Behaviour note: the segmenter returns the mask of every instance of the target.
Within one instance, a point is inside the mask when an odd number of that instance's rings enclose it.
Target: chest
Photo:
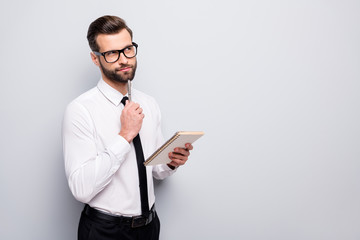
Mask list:
[[[112,104],[100,105],[96,106],[90,110],[91,112],[93,123],[93,130],[92,130],[95,141],[96,146],[99,152],[103,151],[107,146],[111,144],[117,136],[121,129],[121,125],[120,118],[122,113],[123,107],[122,105],[116,106]],[[142,106],[145,117],[143,121],[140,133],[143,149],[145,157],[150,155],[155,149],[155,145],[157,133],[157,118],[154,114],[145,104],[144,106]]]

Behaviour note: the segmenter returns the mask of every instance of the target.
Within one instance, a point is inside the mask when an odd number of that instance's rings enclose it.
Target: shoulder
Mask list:
[[[98,91],[96,87],[95,87],[91,89],[90,89],[71,101],[66,107],[65,112],[65,114],[78,113],[78,114],[87,112],[87,110],[86,110],[91,103],[92,102],[96,99],[99,91]]]
[[[72,104],[76,103],[79,104],[85,104],[90,101],[95,101],[93,100],[97,98],[99,92],[97,88],[98,87],[93,87],[93,88],[83,93],[79,96],[73,100],[71,101],[69,105]]]

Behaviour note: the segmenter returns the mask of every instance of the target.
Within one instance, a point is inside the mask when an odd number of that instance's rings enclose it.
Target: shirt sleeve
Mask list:
[[[125,157],[130,150],[130,144],[124,138],[119,135],[115,137],[111,143],[103,151],[98,151],[96,144],[96,134],[90,114],[85,107],[78,103],[72,101],[67,108],[64,115],[62,132],[63,138],[63,149],[65,164],[65,169],[70,189],[75,198],[82,202],[87,203],[111,182],[113,176],[119,168]]]
[[[160,164],[162,165],[154,165],[152,169],[154,178],[161,180],[171,175],[175,172],[176,172],[177,167],[173,170],[165,164]],[[164,138],[161,129],[161,113],[159,108],[157,104],[155,103],[157,115],[158,117],[156,123],[156,139],[155,137],[156,145],[156,149],[158,149],[164,142]]]

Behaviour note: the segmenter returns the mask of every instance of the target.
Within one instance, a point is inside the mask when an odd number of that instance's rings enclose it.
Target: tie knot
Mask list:
[[[128,100],[128,97],[126,96],[125,95],[121,101],[121,102],[125,107],[126,100]]]

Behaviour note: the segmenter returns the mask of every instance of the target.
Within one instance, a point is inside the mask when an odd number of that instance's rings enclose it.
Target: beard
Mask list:
[[[132,81],[135,75],[137,66],[137,60],[134,65],[130,65],[128,64],[119,66],[118,68],[115,68],[115,70],[110,70],[103,66],[103,65],[100,61],[100,67],[102,71],[106,78],[107,78],[111,81],[121,83],[127,83],[128,80]],[[131,70],[130,70],[126,72],[121,72],[120,69],[127,67],[131,67]]]

